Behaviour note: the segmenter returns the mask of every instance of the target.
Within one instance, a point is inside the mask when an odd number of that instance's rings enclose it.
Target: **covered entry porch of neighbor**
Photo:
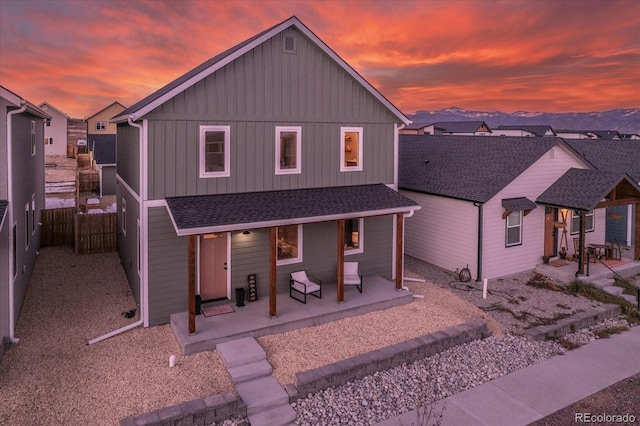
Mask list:
[[[278,291],[283,292],[283,283],[278,290],[278,273],[281,280],[284,272],[278,272],[278,228],[285,226],[334,222],[336,226],[335,242],[321,248],[328,253],[335,253],[335,285],[323,284],[322,300],[313,298],[312,306],[332,298],[334,307],[345,302],[344,269],[345,253],[345,221],[352,219],[394,216],[394,238],[389,237],[389,251],[393,244],[395,280],[390,286],[396,291],[402,290],[404,217],[421,207],[384,184],[374,184],[325,188],[318,188],[166,198],[168,208],[177,236],[188,238],[187,271],[185,293],[188,303],[188,311],[184,314],[185,320],[179,333],[189,336],[204,333],[213,322],[197,317],[196,306],[196,240],[201,235],[210,235],[222,233],[266,229],[269,236],[264,255],[268,262],[268,303],[262,307],[262,314],[265,318],[273,320],[285,314],[284,308],[294,311],[308,309],[310,304],[304,305],[294,301],[296,305],[289,305],[289,296],[278,298]],[[170,317],[172,325],[178,323],[181,314]],[[230,283],[235,289],[246,283]],[[313,259],[305,259],[305,265],[313,264]],[[375,277],[367,277],[365,271],[365,288],[368,281]],[[222,315],[221,320],[231,320]]]

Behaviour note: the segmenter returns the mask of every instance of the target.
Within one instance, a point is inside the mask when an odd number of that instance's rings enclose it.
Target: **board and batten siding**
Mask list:
[[[401,194],[420,204],[422,208],[414,213],[412,217],[406,219],[404,237],[406,254],[450,271],[459,270],[468,266],[474,279],[477,274],[478,240],[478,208],[472,202],[410,191],[400,190]]]
[[[140,129],[126,124],[119,124],[116,143],[116,171],[117,177],[121,179],[140,196]]]
[[[282,53],[282,34],[277,35],[172,98],[145,116],[148,121],[149,199],[161,199],[167,196],[193,195],[379,183],[393,183],[394,124],[400,120],[327,55],[297,30],[291,29],[284,33],[294,35],[297,43],[295,54]],[[199,129],[201,125],[230,125],[230,178],[200,179],[198,171],[199,147]],[[275,126],[301,126],[302,174],[275,175]],[[340,172],[340,127],[363,127],[363,172]]]
[[[482,251],[483,259],[482,278],[490,279],[534,269],[536,265],[542,262],[542,255],[544,251],[544,206],[540,205],[526,216],[523,216],[522,241],[521,245],[506,247],[506,219],[501,218],[504,211],[502,204],[502,199],[525,197],[534,201],[551,185],[570,168],[586,168],[585,164],[563,146],[559,145],[552,148],[484,205],[483,246]],[[587,234],[587,242],[595,242],[600,236],[604,237],[604,223],[596,220],[596,232]],[[569,243],[568,251],[573,252],[572,236],[568,235]],[[596,218],[602,214],[597,213]]]
[[[140,207],[136,198],[121,185],[116,185],[117,232],[117,236],[116,243],[118,254],[130,287],[137,302],[140,303],[140,277],[138,271],[138,237],[137,222],[139,218]],[[126,235],[122,229],[123,221],[122,212],[123,199],[126,203]]]

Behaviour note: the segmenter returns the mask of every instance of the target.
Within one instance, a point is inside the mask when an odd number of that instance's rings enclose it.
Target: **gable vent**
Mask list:
[[[296,38],[292,35],[285,35],[283,39],[283,52],[286,53],[295,53],[296,51]]]

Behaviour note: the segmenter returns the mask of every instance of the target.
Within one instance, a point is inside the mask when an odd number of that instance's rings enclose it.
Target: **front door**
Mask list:
[[[228,233],[223,233],[219,234],[207,234],[200,237],[199,273],[200,295],[203,302],[217,299],[228,298],[227,247]]]
[[[557,208],[545,207],[545,223],[544,246],[544,256],[549,256],[551,257],[557,255],[557,236],[555,224],[557,217]]]

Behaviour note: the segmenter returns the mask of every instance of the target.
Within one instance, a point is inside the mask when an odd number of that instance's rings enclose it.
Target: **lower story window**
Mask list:
[[[344,249],[345,251],[345,255],[359,253],[363,253],[363,226],[364,218],[356,218],[354,219],[349,219],[345,220],[345,232],[344,239],[345,245]]]
[[[280,265],[302,262],[302,225],[286,225],[277,228],[277,264]]]
[[[574,210],[572,210],[571,223],[571,235],[580,233],[580,215]],[[594,213],[593,209],[585,214],[585,232],[591,232],[595,230]]]
[[[516,211],[509,214],[506,219],[506,247],[512,246],[519,245],[522,243],[522,211]]]

